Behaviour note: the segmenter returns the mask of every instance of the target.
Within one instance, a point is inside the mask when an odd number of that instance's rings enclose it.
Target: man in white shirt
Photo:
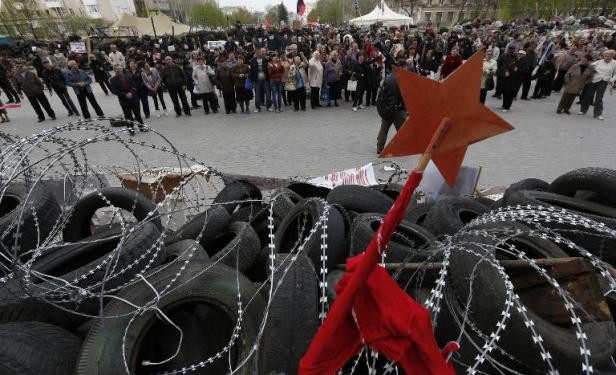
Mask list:
[[[579,114],[583,115],[587,112],[591,103],[594,103],[593,113],[595,118],[599,120],[605,120],[602,115],[603,109],[603,97],[608,86],[609,85],[614,85],[616,81],[616,60],[614,60],[614,56],[616,53],[614,50],[607,50],[603,52],[603,59],[596,61],[592,64],[595,70],[592,81],[587,88],[584,98],[582,98],[581,106]]]
[[[109,46],[111,51],[108,56],[109,60],[109,62],[112,66],[121,65],[122,67],[126,67],[125,58],[123,54],[121,52],[117,51],[117,46],[113,44]]]

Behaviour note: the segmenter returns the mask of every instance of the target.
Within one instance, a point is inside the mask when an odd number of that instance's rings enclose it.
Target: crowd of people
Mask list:
[[[390,126],[400,127],[407,115],[391,69],[395,65],[436,80],[443,80],[478,50],[485,50],[480,99],[484,103],[489,91],[494,91],[493,97],[502,99],[502,111],[509,111],[518,95],[521,100],[542,99],[562,90],[562,97],[555,112],[569,114],[576,97],[580,98],[580,114],[585,114],[592,105],[594,117],[603,120],[603,96],[616,80],[616,63],[614,56],[616,33],[608,29],[570,30],[557,22],[549,24],[528,20],[505,24],[480,19],[451,29],[393,27],[389,28],[376,25],[369,28],[325,27],[308,30],[247,30],[239,25],[226,31],[224,45],[209,49],[207,35],[195,34],[177,38],[170,37],[117,40],[110,44],[94,41],[91,53],[84,54],[68,51],[66,42],[48,42],[0,52],[0,87],[10,103],[18,102],[25,94],[41,122],[45,120],[43,109],[51,120],[57,117],[45,94],[45,88],[58,96],[70,116],[91,117],[89,105],[99,117],[105,116],[91,90],[95,81],[106,95],[116,95],[125,118],[143,124],[143,118],[168,116],[167,103],[169,98],[176,116],[189,116],[199,107],[207,114],[223,111],[227,114],[293,111],[319,110],[323,107],[338,107],[340,101],[350,102],[352,111],[357,112],[369,106],[376,106],[383,119],[376,152],[381,152]],[[69,85],[73,90],[79,104],[79,111],[69,93]]]

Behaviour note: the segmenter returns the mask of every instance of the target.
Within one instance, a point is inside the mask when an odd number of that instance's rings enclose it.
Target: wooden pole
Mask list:
[[[150,17],[151,22],[152,26],[155,39],[157,39],[156,27],[155,26],[153,19],[153,17]]]

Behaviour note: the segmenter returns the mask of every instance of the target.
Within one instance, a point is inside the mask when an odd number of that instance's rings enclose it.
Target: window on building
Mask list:
[[[443,6],[442,5],[444,4],[444,0],[439,0],[439,5]]]
[[[437,25],[440,25],[442,20],[443,12],[437,12],[436,15],[436,21]]]
[[[97,13],[99,12],[97,6],[95,5],[87,5],[85,6],[87,14]]]
[[[426,22],[431,22],[431,17],[432,13],[430,12],[426,12],[425,11],[424,16]]]
[[[427,0],[427,4],[428,6],[432,6],[432,0]]]
[[[455,0],[449,0],[449,4],[451,5],[455,5]]]
[[[447,13],[447,21],[450,23],[454,22],[453,21],[454,16],[454,12],[452,11],[451,11]]]

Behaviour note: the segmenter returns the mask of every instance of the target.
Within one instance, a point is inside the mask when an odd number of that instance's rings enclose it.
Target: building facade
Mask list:
[[[411,16],[415,19],[417,24],[431,24],[435,26],[452,26],[464,20],[469,20],[472,16],[472,10],[470,5],[473,3],[473,0],[403,0],[399,2],[399,8],[407,13],[412,12]]]
[[[95,19],[104,19],[110,21],[116,21],[124,14],[136,15],[135,5],[133,0],[39,0],[40,8],[60,17],[67,16],[84,16]]]

